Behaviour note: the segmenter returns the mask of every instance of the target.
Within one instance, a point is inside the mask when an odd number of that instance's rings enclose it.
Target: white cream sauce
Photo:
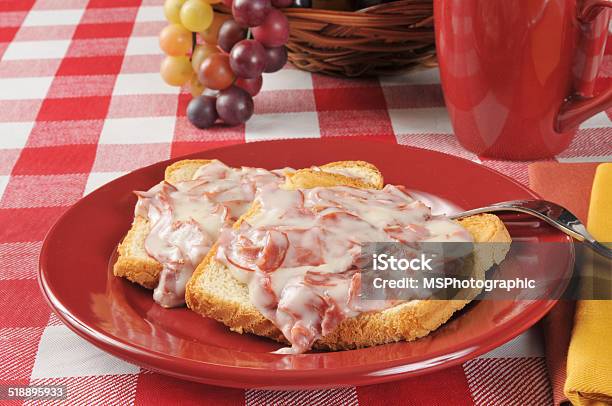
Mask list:
[[[174,185],[164,181],[145,192],[134,192],[139,196],[134,214],[149,220],[150,230],[145,242],[145,248],[148,254],[163,265],[158,286],[154,289],[153,300],[165,307],[175,307],[185,304],[185,287],[194,270],[208,252],[223,228],[230,227],[248,208],[252,202],[258,189],[265,185],[279,185],[285,180],[281,170],[273,171],[257,168],[231,168],[216,160],[199,168],[189,181],[179,182]]]
[[[358,297],[361,280],[357,259],[364,243],[400,241],[408,244],[424,241],[448,241],[467,242],[472,240],[470,234],[458,224],[443,216],[432,216],[430,208],[410,196],[403,187],[388,185],[382,190],[369,190],[346,187],[317,188],[305,190],[288,191],[271,184],[264,187],[255,199],[262,207],[258,214],[242,223],[239,229],[226,228],[221,232],[216,259],[228,266],[235,278],[248,285],[250,299],[260,312],[280,329],[291,344],[291,348],[281,349],[280,353],[301,353],[310,349],[316,340],[332,331],[346,318],[353,317],[365,311],[381,310],[394,304],[386,301],[360,301]]]

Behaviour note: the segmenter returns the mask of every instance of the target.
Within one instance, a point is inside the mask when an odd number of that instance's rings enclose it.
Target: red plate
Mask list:
[[[85,197],[65,213],[48,234],[42,249],[39,274],[41,287],[52,308],[71,329],[105,351],[145,367],[173,376],[222,386],[297,389],[371,384],[404,378],[458,364],[501,345],[534,324],[555,304],[553,300],[525,301],[485,301],[475,302],[429,336],[411,343],[399,343],[352,351],[304,354],[296,356],[269,354],[280,346],[264,338],[233,333],[219,323],[202,317],[186,309],[162,309],[153,302],[151,292],[111,275],[109,265],[116,246],[130,227],[136,198],[131,191],[147,189],[162,179],[165,167],[172,161],[166,161],[135,171],[108,184]],[[387,183],[400,184],[437,195],[465,208],[473,208],[499,201],[536,197],[532,192],[507,177],[472,162],[436,152],[384,143],[339,139],[260,142],[240,145],[197,153],[187,158],[218,158],[228,164],[254,166],[271,169],[289,166],[297,168],[341,160],[367,160],[380,168]],[[565,236],[545,226],[529,230],[530,237],[540,241],[567,241],[566,255],[539,258],[541,264],[563,276],[570,275],[573,263],[573,246]],[[513,237],[525,232],[509,227]]]

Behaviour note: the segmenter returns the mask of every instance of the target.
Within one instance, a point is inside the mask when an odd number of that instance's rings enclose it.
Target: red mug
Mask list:
[[[580,123],[597,113],[612,106],[612,87],[597,95],[593,94],[594,83],[603,55],[608,29],[610,0],[434,0],[436,46],[444,96],[454,131],[460,143],[467,149],[481,156],[506,159],[523,160],[548,158],[556,155],[568,147]]]

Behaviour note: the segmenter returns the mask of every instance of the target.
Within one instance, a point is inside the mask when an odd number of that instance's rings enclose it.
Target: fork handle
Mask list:
[[[519,212],[529,214],[542,220],[577,240],[583,242],[596,252],[605,257],[612,259],[612,250],[594,239],[580,220],[570,211],[555,203],[543,200],[516,200],[514,201],[501,202],[492,205],[463,212],[452,215],[451,218],[456,219],[478,214],[505,211]]]

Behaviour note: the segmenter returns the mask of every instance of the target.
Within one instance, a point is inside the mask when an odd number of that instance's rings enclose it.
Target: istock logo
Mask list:
[[[431,264],[436,255],[430,255],[430,257],[421,252],[420,257],[408,259],[406,258],[397,258],[392,255],[384,254],[373,254],[373,270],[378,271],[384,271],[388,270],[397,271],[404,271],[408,270],[419,271],[433,271]]]

